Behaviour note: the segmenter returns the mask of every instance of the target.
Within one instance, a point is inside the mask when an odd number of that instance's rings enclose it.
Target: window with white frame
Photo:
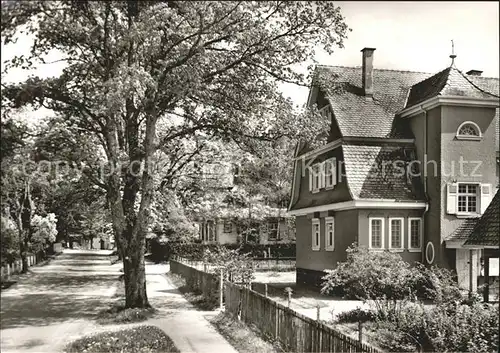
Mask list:
[[[403,250],[403,218],[389,218],[389,233],[390,239],[389,244],[389,248],[393,250]]]
[[[313,219],[312,220],[312,250],[317,251],[320,249],[320,220],[316,218],[315,218]]]
[[[472,184],[458,183],[458,192],[457,196],[458,200],[457,209],[458,213],[479,213],[478,190],[478,184]]]
[[[458,139],[473,140],[477,140],[481,139],[482,134],[480,129],[478,125],[475,123],[471,121],[466,121],[459,126],[457,130],[456,137]]]
[[[232,231],[232,222],[227,220],[225,220],[223,224],[223,232],[226,233],[231,233]]]
[[[458,216],[468,216],[475,217],[479,214],[483,214],[491,201],[493,193],[492,192],[492,185],[473,182],[456,182],[447,184],[447,204],[446,209],[448,214],[454,214]]]
[[[328,121],[331,121],[332,117],[332,114],[329,105],[325,106],[318,110],[321,115],[322,116],[328,119]]]
[[[333,188],[336,184],[336,158],[330,158],[324,162],[324,168],[323,166],[324,174],[324,184],[326,189],[328,189]]]
[[[384,218],[375,217],[371,217],[369,220],[369,247],[372,249],[384,249]]]
[[[329,251],[333,251],[334,249],[334,217],[328,217],[326,218],[325,219],[325,250]]]
[[[408,218],[408,247],[409,251],[422,251],[422,218]]]

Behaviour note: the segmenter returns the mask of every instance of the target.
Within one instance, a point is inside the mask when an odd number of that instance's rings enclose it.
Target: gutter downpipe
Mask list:
[[[423,107],[423,105],[420,105],[420,110],[424,115],[424,137],[423,135],[424,142],[423,146],[424,154],[424,164],[427,160],[427,145],[428,141],[427,137],[428,123],[427,111]],[[427,176],[425,172],[423,177],[424,191],[424,195],[426,199],[426,205],[422,217],[424,225],[424,235],[426,234],[427,224],[425,217],[429,209],[429,199],[427,191]],[[425,250],[422,253],[422,263],[424,263],[425,257]],[[426,167],[422,168],[426,173]],[[423,248],[423,243],[422,246]]]

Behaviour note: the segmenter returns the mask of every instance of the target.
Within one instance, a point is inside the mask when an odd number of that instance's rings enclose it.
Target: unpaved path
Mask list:
[[[149,263],[146,267],[148,296],[152,305],[159,310],[156,316],[144,322],[118,325],[101,325],[94,321],[97,313],[110,307],[116,300],[117,279],[120,274],[121,263],[111,265],[108,257],[109,251],[90,251],[66,250],[46,266],[30,268],[33,274],[1,293],[1,340],[0,347],[2,352],[40,353],[45,352],[62,352],[67,343],[83,336],[103,331],[120,329],[138,325],[154,325],[165,331],[183,353],[194,352],[198,353],[205,352],[236,353],[235,349],[225,340],[205,318],[206,315],[213,315],[216,313],[199,311],[186,301],[174,285],[165,276],[169,265],[153,265]]]

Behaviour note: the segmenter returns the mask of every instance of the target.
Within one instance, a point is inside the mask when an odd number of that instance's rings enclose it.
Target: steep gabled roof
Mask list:
[[[407,178],[406,168],[403,170],[399,169],[401,166],[406,167],[402,162],[410,159],[405,152],[405,147],[394,145],[373,145],[343,144],[342,147],[344,158],[345,172],[347,180],[353,199],[394,199],[398,201],[425,201],[425,197],[421,185],[420,178]]]
[[[413,137],[409,129],[396,118],[396,114],[404,108],[430,98],[438,94],[445,95],[466,95],[479,98],[484,97],[490,98],[494,95],[500,95],[499,79],[479,76],[466,75],[454,67],[450,67],[434,75],[430,73],[377,69],[373,69],[373,99],[368,99],[364,96],[362,86],[362,67],[325,66],[321,65],[316,67],[313,81],[325,94],[332,107],[333,113],[343,137],[409,138]],[[497,151],[499,148],[500,122],[497,108],[496,121]]]
[[[499,247],[500,245],[500,192],[497,192],[487,209],[475,225],[464,245],[494,246]]]
[[[499,97],[498,92],[498,80],[495,88],[492,80],[480,80],[476,79],[475,82],[466,75],[454,67],[449,67],[444,70],[412,86],[410,90],[406,107],[410,107],[429,99],[438,96],[461,96],[473,98],[486,98]],[[480,87],[481,84],[484,88]]]
[[[343,136],[360,137],[379,137],[383,138],[402,137],[408,137],[406,131],[399,131],[394,126],[394,119],[397,112],[404,108],[409,89],[413,85],[430,76],[429,73],[375,69],[373,71],[373,85],[374,89],[373,100],[367,100],[363,93],[361,80],[362,74],[362,67],[322,66],[317,66],[314,81],[326,94],[326,97],[332,106],[335,117]]]

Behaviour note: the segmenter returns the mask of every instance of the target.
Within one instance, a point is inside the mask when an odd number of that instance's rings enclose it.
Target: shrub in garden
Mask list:
[[[415,276],[411,284],[413,288],[413,292],[418,298],[430,300],[436,303],[439,302],[447,302],[462,301],[462,294],[453,272],[445,268],[441,268],[436,266],[428,267],[420,263],[416,263],[414,269]]]
[[[336,321],[340,323],[353,323],[362,322],[375,321],[377,317],[376,313],[374,311],[362,309],[357,307],[356,309],[344,312],[337,314]]]
[[[392,320],[377,320],[377,333],[381,344],[385,346],[388,350],[396,352],[421,350],[428,351],[447,352],[451,351],[460,352],[497,352],[499,348],[498,343],[499,313],[497,305],[475,303],[471,305],[457,304],[446,305],[442,303],[433,307],[425,307],[419,303],[406,306]]]
[[[322,293],[338,295],[351,299],[366,300],[405,300],[426,299],[436,301],[444,301],[461,300],[461,293],[457,283],[454,279],[452,272],[446,269],[436,267],[428,268],[418,262],[413,266],[402,259],[400,255],[386,251],[380,252],[374,252],[364,248],[359,248],[354,244],[347,249],[347,261],[339,263],[335,270],[330,270],[323,278]]]
[[[376,307],[374,312],[356,310],[342,314],[336,320],[340,322],[372,321],[380,344],[390,351],[399,352],[416,350],[446,352],[452,351],[463,352],[498,352],[499,305],[482,304],[473,300],[467,303],[463,300],[461,292],[451,271],[436,267],[428,268],[420,264],[411,267],[396,254],[388,252],[371,252],[366,249],[350,246],[347,261],[339,264],[337,268],[324,276],[323,293],[336,293],[340,288],[346,297],[368,301]],[[432,305],[425,305],[418,299],[429,299],[433,301]]]
[[[219,246],[212,250],[206,249],[204,253],[203,260],[205,263],[211,265],[211,268],[223,268],[228,280],[241,283],[250,283],[254,278],[254,265],[252,259],[246,254],[242,254],[237,250],[230,250],[223,246]]]
[[[322,293],[329,294],[342,292],[345,297],[352,299],[366,300],[385,299],[396,300],[411,297],[413,285],[419,277],[415,277],[415,270],[397,254],[388,252],[373,252],[363,248],[359,248],[354,245],[347,249],[347,261],[339,263],[336,269],[329,271],[323,278]]]

